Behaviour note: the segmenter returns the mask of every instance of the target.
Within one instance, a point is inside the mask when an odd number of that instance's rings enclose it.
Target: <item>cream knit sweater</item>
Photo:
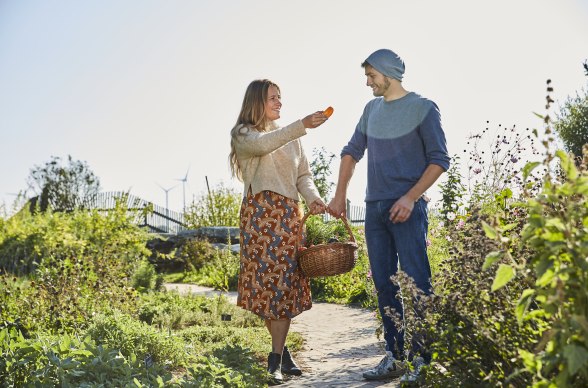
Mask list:
[[[254,195],[262,191],[269,190],[285,196],[292,199],[299,200],[299,192],[308,205],[320,198],[319,194],[314,183],[310,168],[299,138],[307,133],[302,121],[300,120],[281,128],[277,128],[262,132],[240,125],[234,128],[231,133],[238,161],[241,168],[244,185],[244,193],[246,197],[249,187]]]

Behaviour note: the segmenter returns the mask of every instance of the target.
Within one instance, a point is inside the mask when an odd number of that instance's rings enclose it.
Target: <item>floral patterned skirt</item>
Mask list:
[[[238,294],[237,305],[266,319],[291,319],[302,312],[311,308],[312,304],[309,280],[299,268],[295,255],[295,243],[301,223],[301,213],[297,201],[269,191],[264,191],[255,195],[249,194],[244,199],[241,207],[240,236],[240,269],[238,283]]]

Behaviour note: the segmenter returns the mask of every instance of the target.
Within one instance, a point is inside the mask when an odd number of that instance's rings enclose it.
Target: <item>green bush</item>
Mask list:
[[[184,271],[196,271],[200,269],[214,258],[216,254],[216,250],[208,240],[199,238],[195,239],[189,239],[184,242],[178,252],[176,259],[180,262],[181,266]]]
[[[55,333],[65,333],[84,329],[95,312],[108,308],[119,308],[130,312],[135,309],[135,291],[130,287],[124,271],[126,267],[122,261],[100,258],[92,259],[87,257],[83,259],[74,258],[62,260],[46,259],[38,269],[35,276],[28,279],[12,277],[6,275],[0,276],[0,318],[10,321],[19,319],[28,330]]]
[[[183,295],[173,291],[142,295],[139,310],[139,318],[149,324],[162,329],[178,330],[193,326],[205,326],[210,327],[220,325],[227,326],[226,322],[220,320],[221,314],[230,314],[232,318],[230,326],[245,327],[259,327],[262,323],[256,316],[238,307],[223,295],[214,298],[191,294]]]
[[[558,178],[547,173],[543,181],[543,188],[537,197],[530,199],[522,205],[528,213],[527,221],[521,234],[522,244],[530,253],[498,269],[495,280],[504,283],[511,281],[508,277],[501,280],[501,269],[511,276],[532,269],[537,280],[520,293],[520,300],[516,307],[517,318],[521,324],[536,327],[536,344],[533,349],[521,349],[520,356],[525,365],[525,371],[533,373],[533,383],[537,386],[555,385],[559,387],[588,386],[588,275],[588,149],[585,145],[583,162],[577,169],[572,156],[560,150],[553,155],[548,154],[544,162],[547,167],[555,159],[561,167]],[[492,229],[488,228],[487,235],[496,232],[496,238],[504,241],[504,233],[500,228]],[[529,174],[536,165],[528,165],[524,173]]]
[[[18,330],[14,328],[0,328],[0,380],[3,386],[60,386],[64,387],[81,386],[103,386],[134,387],[144,385],[162,387],[173,378],[171,374],[156,364],[147,365],[133,354],[125,357],[116,349],[98,345],[88,337],[80,340],[77,336],[43,337],[27,338]]]
[[[161,365],[173,366],[184,365],[188,360],[188,355],[185,344],[174,334],[167,330],[161,331],[154,327],[138,320],[116,310],[111,313],[100,313],[95,316],[87,330],[87,334],[98,343],[107,347],[119,349],[125,358],[133,354],[138,358],[147,363],[156,362]]]
[[[146,259],[140,261],[132,276],[131,283],[133,288],[141,292],[150,291],[154,291],[159,290],[163,283],[163,276],[159,275],[156,271],[154,266]]]
[[[62,260],[74,257],[108,257],[129,264],[149,256],[151,252],[145,247],[150,235],[134,223],[134,216],[120,204],[114,209],[104,214],[97,211],[88,211],[80,210],[69,213],[55,213],[49,212],[32,214],[27,211],[23,211],[2,223],[0,231],[0,269],[15,274],[27,274],[32,272],[46,259]]]
[[[243,196],[241,192],[227,187],[221,184],[201,195],[189,205],[185,213],[185,222],[188,228],[195,229],[200,227],[213,226],[239,226],[239,214]]]
[[[239,256],[227,248],[223,249],[214,248],[214,256],[208,260],[200,269],[193,272],[187,273],[183,280],[185,282],[194,283],[203,286],[211,287],[217,290],[226,291],[233,291],[237,288],[239,268]]]
[[[497,244],[486,237],[481,224],[490,222],[493,216],[472,208],[472,213],[458,229],[456,223],[450,223],[445,227],[446,238],[451,241],[450,256],[440,262],[433,283],[435,295],[425,298],[405,274],[401,273],[393,279],[401,285],[404,295],[416,295],[412,298],[404,297],[406,326],[410,328],[407,332],[407,342],[422,341],[432,354],[434,361],[442,368],[429,368],[426,377],[427,384],[434,386],[485,386],[490,387],[501,386],[506,383],[516,386],[525,386],[530,374],[520,373],[523,365],[518,356],[520,349],[531,350],[534,345],[534,328],[530,325],[520,325],[514,310],[521,292],[535,281],[530,273],[521,272],[513,282],[499,290],[493,290],[494,278],[492,268],[485,264],[488,253],[498,250]],[[512,212],[504,214],[500,222],[510,225],[509,234],[515,237],[522,228],[524,221]],[[513,244],[509,248],[515,256],[525,255],[526,251]],[[494,265],[507,262],[504,257]]]

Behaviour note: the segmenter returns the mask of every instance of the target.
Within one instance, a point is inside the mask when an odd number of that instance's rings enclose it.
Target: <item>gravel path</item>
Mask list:
[[[378,323],[372,312],[368,310],[327,303],[314,303],[312,308],[293,319],[291,330],[301,333],[305,340],[302,351],[295,355],[296,360],[303,370],[303,376],[289,378],[281,387],[400,387],[398,380],[372,382],[362,379],[362,372],[375,366],[383,356],[382,342],[378,341],[375,333]],[[184,284],[164,284],[167,290],[176,290],[181,293],[197,293],[213,296],[219,293],[209,288]],[[229,293],[228,297],[236,302],[236,293]]]

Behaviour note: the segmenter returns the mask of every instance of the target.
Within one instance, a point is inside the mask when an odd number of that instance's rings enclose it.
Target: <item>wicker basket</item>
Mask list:
[[[303,227],[310,213],[307,213],[302,220],[302,224],[298,232],[296,243],[297,258],[300,266],[305,275],[310,278],[318,277],[333,276],[348,272],[353,269],[357,259],[357,251],[358,247],[353,234],[346,218],[341,218],[349,234],[350,238],[350,242],[337,242],[315,245],[304,250],[298,250],[298,246],[301,241]]]

